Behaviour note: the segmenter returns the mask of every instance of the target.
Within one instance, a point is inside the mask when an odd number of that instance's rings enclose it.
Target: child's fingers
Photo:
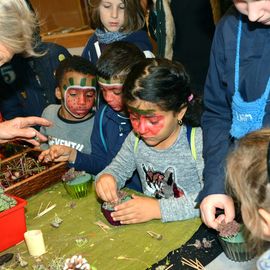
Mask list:
[[[225,218],[225,222],[227,223],[233,221],[235,217],[235,211],[233,202],[230,204],[229,202],[224,209]]]
[[[109,176],[108,177],[104,176],[100,176],[102,177],[96,182],[96,190],[97,194],[102,200],[111,202],[113,201],[117,201],[118,199],[117,192],[117,188],[116,183],[113,177]]]
[[[49,160],[48,161],[49,156],[49,152],[50,150],[49,149],[47,150],[42,151],[40,155],[39,154],[38,159],[40,162],[45,161],[43,162],[48,162]]]
[[[203,210],[205,211],[201,211],[201,217],[203,221],[208,227],[212,228],[217,229],[218,223],[216,220],[215,215],[215,210],[217,210],[213,207],[208,207]]]

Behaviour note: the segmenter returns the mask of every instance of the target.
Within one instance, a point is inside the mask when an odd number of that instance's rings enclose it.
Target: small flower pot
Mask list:
[[[255,257],[255,253],[248,250],[248,248],[244,238],[243,235],[242,228],[241,230],[237,235],[229,237],[223,237],[219,236],[218,238],[221,245],[223,249],[225,254],[230,260],[238,262],[242,262],[250,260],[254,257]]]
[[[1,252],[20,242],[24,240],[24,234],[26,231],[26,223],[25,219],[24,208],[27,203],[26,200],[13,196],[10,197],[12,197],[17,201],[17,205],[0,213],[0,252]]]
[[[92,187],[93,179],[92,175],[85,173],[85,175],[79,176],[74,179],[75,180],[67,181],[63,182],[65,188],[67,192],[72,198],[77,199],[84,197],[86,197],[90,191]]]
[[[119,222],[121,221],[114,221],[111,215],[114,211],[114,205],[109,204],[111,203],[105,202],[101,205],[101,210],[103,214],[109,223],[114,226],[118,226],[123,225]],[[126,196],[122,198],[120,202],[118,204],[125,202],[133,198],[129,195],[126,195]]]

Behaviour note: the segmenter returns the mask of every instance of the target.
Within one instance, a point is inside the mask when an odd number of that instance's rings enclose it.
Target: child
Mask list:
[[[195,208],[194,200],[201,188],[203,162],[202,155],[202,136],[200,128],[192,129],[192,143],[189,144],[188,134],[192,126],[198,126],[200,121],[199,113],[202,108],[191,92],[189,86],[189,78],[181,64],[164,59],[146,59],[134,65],[126,80],[124,86],[124,100],[130,114],[130,118],[134,132],[129,134],[117,156],[112,161],[96,178],[96,193],[102,200],[111,202],[117,200],[117,189],[123,187],[126,181],[137,168],[142,183],[143,192],[150,197],[132,195],[133,199],[119,205],[115,207],[115,211],[112,215],[113,219],[125,224],[145,222],[154,219],[160,219],[164,222],[187,219],[199,216],[199,210]]]
[[[142,30],[145,22],[143,10],[139,0],[90,0],[89,2],[90,6],[91,28],[96,29],[94,34],[92,35],[83,51],[82,56],[88,59],[95,64],[106,46],[112,42],[121,40],[132,43],[139,47],[144,52],[147,57],[152,57],[152,47],[146,31]]]
[[[41,154],[40,159],[46,158],[49,160],[53,159],[57,161],[62,160],[67,160],[78,170],[84,170],[95,175],[105,168],[112,160],[118,152],[127,136],[132,128],[130,122],[123,109],[122,92],[122,85],[131,67],[137,62],[145,58],[144,54],[134,45],[123,41],[119,41],[113,43],[108,46],[98,61],[97,65],[98,81],[100,85],[102,94],[107,104],[103,104],[97,112],[95,118],[93,132],[91,138],[92,151],[91,155],[87,155],[67,147],[53,147],[50,151],[46,151]],[[135,175],[128,186],[136,190],[141,191],[140,181]]]
[[[234,151],[229,155],[227,163],[227,179],[229,188],[241,204],[241,210],[243,221],[250,233],[249,238],[249,243],[252,247],[257,249],[259,254],[264,245],[269,247],[270,243],[270,191],[269,187],[270,183],[270,129],[261,129],[261,130],[253,132],[240,139]],[[269,265],[270,249],[257,263],[257,269],[270,269]],[[263,259],[266,257],[268,259],[268,267],[264,268],[263,265],[267,260]]]
[[[55,92],[56,97],[61,101],[61,105],[52,104],[45,108],[41,117],[48,119],[54,123],[52,127],[48,128],[42,126],[40,132],[47,136],[48,136],[48,145],[66,145],[84,153],[90,154],[91,150],[90,137],[92,132],[94,121],[94,113],[93,108],[95,104],[96,88],[96,70],[95,66],[85,59],[79,56],[71,56],[60,63],[55,75],[58,87],[57,85]],[[42,145],[43,149],[47,148],[46,146]]]
[[[234,6],[221,20],[217,27],[213,43],[208,74],[205,86],[204,99],[205,111],[202,118],[202,126],[204,135],[204,156],[205,160],[204,181],[204,187],[198,198],[201,202],[200,207],[203,221],[210,227],[216,228],[221,219],[225,219],[226,223],[232,221],[234,217],[234,206],[231,196],[225,195],[224,186],[224,164],[229,147],[234,146],[234,140],[240,138],[251,131],[259,129],[270,124],[270,107],[268,103],[270,86],[269,80],[270,70],[269,29],[270,21],[270,1],[234,0]],[[224,209],[225,214],[215,218],[217,208]]]

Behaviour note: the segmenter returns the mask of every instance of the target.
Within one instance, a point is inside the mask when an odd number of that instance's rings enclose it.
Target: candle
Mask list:
[[[32,256],[40,256],[46,252],[43,236],[41,230],[31,230],[24,233],[24,235],[25,241],[28,248],[29,254]]]

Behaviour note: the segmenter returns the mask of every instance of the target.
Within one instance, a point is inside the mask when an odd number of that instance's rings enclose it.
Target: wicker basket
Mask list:
[[[10,186],[5,188],[5,193],[12,195],[17,196],[24,199],[29,197],[33,195],[55,183],[61,181],[61,177],[67,169],[67,162],[60,162],[58,163],[53,163],[47,166],[48,168],[41,172],[24,179]],[[9,158],[4,160],[1,165],[1,172],[4,172],[9,162],[20,158],[25,152],[28,155],[37,157],[41,151],[28,149],[28,150]]]

